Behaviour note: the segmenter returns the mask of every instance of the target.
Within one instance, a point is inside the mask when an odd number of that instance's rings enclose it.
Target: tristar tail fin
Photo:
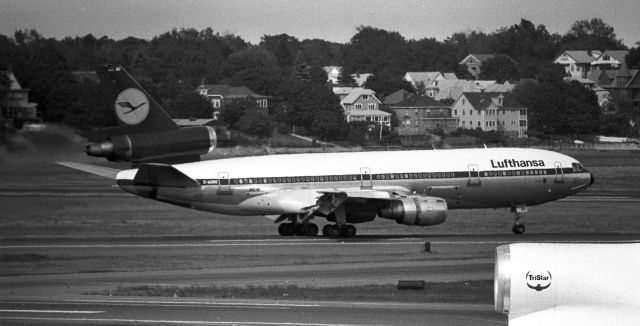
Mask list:
[[[172,119],[160,105],[123,67],[119,66],[106,65],[98,69],[97,73],[103,83],[112,86],[114,93],[118,95],[114,100],[114,111],[120,125],[119,127],[105,129],[99,133],[91,132],[89,141],[93,141],[92,136],[96,138],[101,138],[106,131],[109,135],[120,134],[136,134],[175,130],[179,128]]]

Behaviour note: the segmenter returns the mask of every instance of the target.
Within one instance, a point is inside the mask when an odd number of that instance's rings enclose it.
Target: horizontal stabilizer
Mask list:
[[[56,162],[56,164],[70,168],[86,172],[88,173],[115,180],[119,170],[111,168],[94,165],[74,162]]]
[[[163,164],[147,163],[149,164],[141,164],[138,166],[138,170],[133,180],[133,185],[153,186],[186,188],[189,187],[196,187],[200,186],[198,182],[183,173],[171,165]]]

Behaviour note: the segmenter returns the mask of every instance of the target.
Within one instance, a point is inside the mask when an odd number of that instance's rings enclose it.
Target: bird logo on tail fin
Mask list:
[[[135,125],[144,121],[147,117],[149,113],[149,102],[147,97],[141,90],[134,88],[130,88],[121,92],[118,96],[115,102],[115,111],[117,116],[120,121],[128,125]]]

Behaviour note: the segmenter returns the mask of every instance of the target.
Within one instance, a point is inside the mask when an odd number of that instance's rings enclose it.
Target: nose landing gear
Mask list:
[[[528,210],[526,205],[519,205],[511,207],[511,212],[514,213],[514,220],[515,224],[512,228],[512,232],[515,234],[522,234],[525,232],[525,228],[524,224],[521,224],[520,221],[522,218],[521,214],[525,214]]]

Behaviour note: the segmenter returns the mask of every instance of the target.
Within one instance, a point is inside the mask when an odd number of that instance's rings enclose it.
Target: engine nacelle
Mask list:
[[[576,244],[544,243],[520,243],[501,246],[496,249],[494,284],[495,311],[509,315],[509,326],[551,325],[637,325],[640,317],[640,283],[637,278],[640,273],[640,244]]]
[[[380,208],[378,213],[379,217],[396,220],[399,224],[416,225],[426,226],[440,224],[445,221],[447,213],[447,205],[444,199],[436,197],[411,197],[392,201],[390,205]]]
[[[125,161],[138,162],[161,161],[169,160],[173,157],[183,157],[196,156],[211,152],[215,147],[217,139],[215,131],[212,127],[206,126],[200,126],[196,127],[187,127],[169,131],[150,133],[111,136],[107,140],[97,143],[89,143],[86,148],[87,155],[94,156],[104,157],[111,161]]]

